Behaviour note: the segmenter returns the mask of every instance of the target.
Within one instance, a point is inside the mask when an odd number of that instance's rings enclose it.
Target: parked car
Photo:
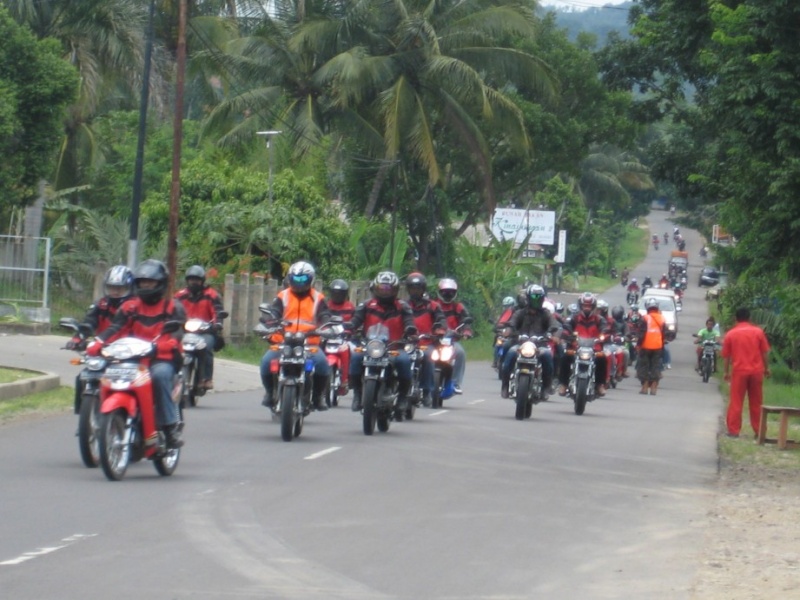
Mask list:
[[[660,312],[662,313],[668,334],[671,337],[677,334],[678,328],[678,322],[677,313],[681,311],[681,306],[677,303],[673,290],[654,288],[648,288],[644,292],[639,302],[640,310],[640,314],[645,315],[647,311],[643,306],[647,298],[653,297],[657,300]]]
[[[708,287],[717,285],[720,281],[720,273],[716,268],[707,266],[702,268],[699,278],[699,285]]]

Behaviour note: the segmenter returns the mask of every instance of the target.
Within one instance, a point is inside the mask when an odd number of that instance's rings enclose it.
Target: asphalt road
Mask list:
[[[393,425],[389,433],[363,436],[359,417],[343,407],[309,417],[301,438],[286,444],[261,405],[256,368],[217,361],[217,389],[187,413],[186,444],[175,476],[161,479],[148,462],[132,465],[124,482],[109,483],[99,470],[82,467],[74,434],[77,419],[71,414],[19,421],[0,427],[0,585],[4,599],[173,598],[377,599],[686,598],[689,594],[717,470],[716,439],[722,402],[715,384],[703,384],[693,370],[694,356],[690,333],[702,327],[706,315],[702,289],[697,288],[699,237],[686,231],[692,261],[689,287],[672,361],[656,397],[638,395],[638,383],[631,378],[576,417],[570,401],[559,397],[535,407],[531,421],[515,421],[513,402],[499,398],[499,382],[487,363],[469,363],[464,395],[446,402],[444,411],[418,410],[416,420]],[[58,372],[70,382],[77,368],[67,365],[69,353],[57,349],[63,338],[8,336],[0,347],[0,363]],[[647,273],[656,278],[665,270],[668,253],[662,246],[632,272],[640,281]],[[665,214],[653,213],[650,219],[655,232],[672,231]],[[603,296],[612,304],[622,303],[624,292],[620,285]]]

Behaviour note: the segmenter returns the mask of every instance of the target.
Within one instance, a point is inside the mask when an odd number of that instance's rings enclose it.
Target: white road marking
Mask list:
[[[76,534],[60,540],[67,543],[57,546],[39,548],[35,551],[23,553],[21,556],[5,561],[0,562],[0,566],[7,566],[18,565],[34,558],[48,554],[67,547],[83,539],[96,536],[98,534]]]
[[[441,410],[436,412],[431,413],[430,412],[428,416],[436,416],[444,414],[448,412],[449,412],[446,408],[445,410]]]
[[[468,402],[469,405],[472,405],[484,402],[486,400],[484,399],[480,399],[476,400]]]
[[[325,450],[312,454],[308,456],[304,457],[304,460],[313,460],[332,453],[337,451],[342,448],[334,446]]]

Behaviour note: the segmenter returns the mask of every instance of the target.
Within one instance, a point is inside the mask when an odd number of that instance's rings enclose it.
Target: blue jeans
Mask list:
[[[411,378],[411,360],[408,354],[403,350],[399,350],[398,355],[390,358],[390,362],[395,370],[398,380],[401,381],[410,382]],[[352,355],[350,366],[350,377],[351,385],[356,384],[360,386],[363,369],[364,354],[359,352]],[[431,369],[431,390],[432,388],[432,379],[433,375]]]
[[[270,370],[270,363],[274,360],[280,359],[280,350],[268,350],[261,359],[260,370],[262,384],[267,392],[271,394],[274,378]],[[324,352],[319,351],[307,356],[314,362],[315,376],[330,377],[330,367]]]
[[[171,393],[176,372],[173,363],[165,361],[155,361],[150,366],[150,371],[153,387],[153,392],[156,410],[156,419],[159,427],[163,427],[173,425],[178,422],[178,412],[177,405],[173,402]]]
[[[462,385],[465,373],[466,361],[466,354],[463,347],[460,343],[456,342],[454,344],[455,356],[453,374],[453,383],[459,387]]]
[[[542,365],[542,383],[545,390],[549,388],[552,384],[554,367],[553,366],[553,356],[549,349],[539,349],[539,359]],[[513,371],[518,355],[519,346],[515,345],[505,354],[501,372],[503,377],[503,381],[507,381]]]
[[[434,381],[434,367],[432,359],[433,347],[430,347],[425,350],[420,369],[420,388],[425,394],[429,394],[433,391]]]

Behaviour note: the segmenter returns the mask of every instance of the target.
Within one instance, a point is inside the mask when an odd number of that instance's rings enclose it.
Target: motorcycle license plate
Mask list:
[[[104,377],[110,379],[131,379],[136,377],[138,373],[138,368],[130,367],[116,367],[112,366],[107,368],[104,373]]]

